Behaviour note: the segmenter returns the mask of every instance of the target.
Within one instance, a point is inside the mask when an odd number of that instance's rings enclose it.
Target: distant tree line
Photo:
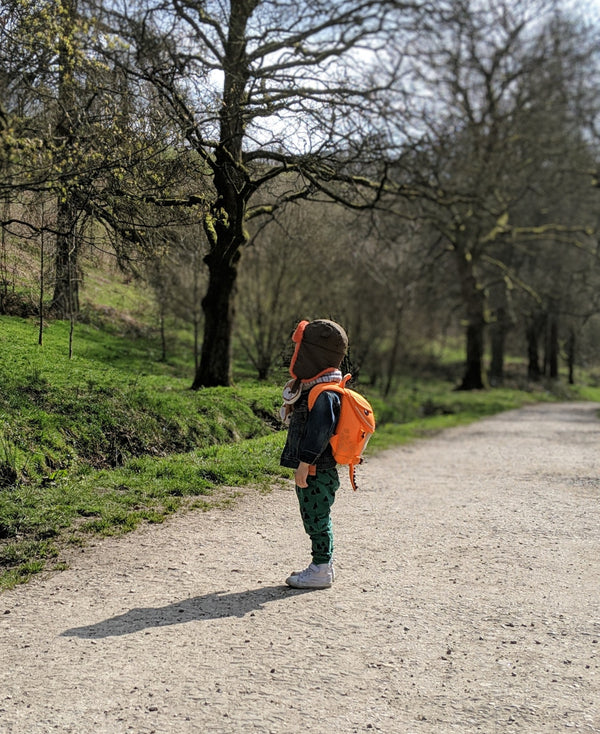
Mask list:
[[[76,321],[86,251],[109,251],[121,269],[145,280],[155,292],[164,344],[166,316],[175,315],[194,329],[196,387],[231,384],[234,339],[263,379],[270,374],[295,323],[300,317],[332,316],[349,327],[354,365],[387,391],[413,348],[461,328],[465,336],[464,368],[459,387],[470,390],[503,383],[507,346],[523,345],[530,379],[556,376],[561,354],[570,370],[593,342],[599,314],[600,22],[555,0],[442,0],[435,2],[287,0],[110,0],[4,0],[0,14],[0,312],[10,309],[14,281],[7,252],[18,247],[38,273],[40,312]]]

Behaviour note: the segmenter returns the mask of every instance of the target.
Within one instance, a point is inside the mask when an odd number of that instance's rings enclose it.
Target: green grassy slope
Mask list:
[[[188,390],[192,376],[176,376],[178,370],[157,361],[150,342],[142,340],[131,341],[85,326],[76,326],[75,357],[68,359],[68,323],[52,322],[45,329],[43,347],[38,346],[36,325],[28,320],[0,316],[0,569],[4,570],[6,585],[44,566],[46,558],[56,555],[58,541],[81,542],[82,534],[91,531],[116,532],[134,527],[142,520],[159,521],[195,496],[209,496],[215,486],[267,482],[281,475],[277,459],[284,436],[278,429],[279,389],[274,385],[245,384],[227,389]],[[76,538],[67,531],[77,527]]]
[[[190,391],[192,374],[185,362],[159,363],[156,343],[140,338],[132,339],[87,325],[76,325],[73,358],[68,358],[69,324],[51,321],[45,328],[43,346],[37,345],[37,326],[33,321],[12,317],[0,317],[0,590],[26,580],[32,573],[61,566],[60,553],[65,544],[82,543],[93,533],[120,533],[134,528],[141,522],[160,522],[170,513],[189,506],[210,507],[224,498],[217,488],[250,485],[265,488],[292,474],[278,465],[285,436],[277,420],[284,372],[271,385],[245,379],[235,387]],[[533,393],[507,389],[469,393],[454,392],[451,384],[436,380],[406,379],[386,401],[368,389],[379,424],[369,446],[369,452],[535,400],[555,399],[553,393],[540,389]],[[563,387],[561,396],[600,399],[600,390],[565,393]]]

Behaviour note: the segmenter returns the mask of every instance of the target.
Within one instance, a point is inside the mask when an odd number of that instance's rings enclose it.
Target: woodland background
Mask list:
[[[301,318],[330,317],[346,326],[351,341],[347,368],[374,405],[377,424],[369,452],[537,400],[600,399],[600,269],[598,239],[600,208],[600,20],[589,4],[555,0],[351,0],[2,0],[0,7],[0,590],[43,570],[64,568],[71,551],[95,535],[127,532],[142,522],[158,523],[175,511],[223,505],[242,487],[265,492],[291,475],[278,464],[285,434],[278,416],[293,330]]]
[[[576,364],[588,368],[598,363],[600,319],[598,228],[600,212],[600,38],[598,17],[585,3],[567,4],[552,0],[442,0],[438,2],[283,0],[2,0],[0,20],[0,313],[99,323],[115,314],[84,296],[86,285],[103,276],[149,289],[161,339],[165,359],[173,336],[186,333],[193,363],[193,388],[232,384],[234,349],[248,359],[260,380],[280,366],[289,336],[299,318],[332,317],[347,326],[354,369],[386,393],[406,365],[418,365],[434,346],[464,337],[463,366],[458,385],[465,390],[503,383],[508,354],[520,360],[528,379],[555,378],[563,358],[572,381]]]

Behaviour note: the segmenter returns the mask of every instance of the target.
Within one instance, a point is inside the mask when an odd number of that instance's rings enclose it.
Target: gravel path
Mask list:
[[[596,404],[544,404],[508,413],[375,457],[359,470],[362,487],[354,494],[345,481],[334,506],[338,578],[332,590],[305,592],[283,586],[286,574],[307,564],[307,547],[291,486],[267,494],[245,493],[234,509],[189,514],[119,539],[105,539],[73,558],[70,570],[0,595],[0,733],[5,734],[65,733],[88,734],[162,734],[264,732],[276,734],[379,731],[404,734],[452,732],[600,732],[600,423]]]

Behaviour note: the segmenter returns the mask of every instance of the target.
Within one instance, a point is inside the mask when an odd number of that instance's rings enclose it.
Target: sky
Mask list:
[[[585,16],[591,19],[600,20],[600,0],[571,0],[565,4],[570,4]]]

